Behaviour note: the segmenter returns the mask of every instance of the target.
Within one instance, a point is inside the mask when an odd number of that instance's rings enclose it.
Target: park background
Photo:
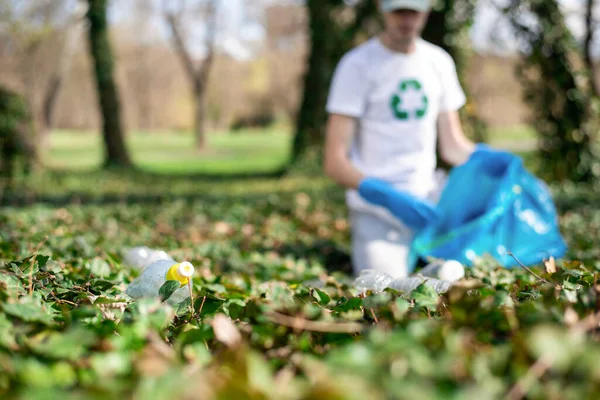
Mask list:
[[[424,287],[409,295],[394,293],[359,295],[350,280],[348,221],[342,190],[323,175],[321,164],[327,90],[334,69],[343,53],[381,30],[381,20],[373,1],[285,0],[0,0],[0,112],[4,121],[19,118],[19,130],[0,130],[4,143],[15,142],[14,151],[3,154],[0,205],[0,394],[20,398],[115,398],[363,398],[366,392],[370,398],[594,398],[600,391],[597,338],[600,265],[600,190],[598,28],[599,9],[595,1],[439,0],[423,36],[452,54],[469,100],[461,115],[468,136],[521,155],[527,167],[551,186],[560,216],[561,229],[570,247],[567,259],[538,265],[535,275],[524,269],[506,270],[490,259],[468,272],[471,283],[441,297]],[[197,268],[192,312],[185,306],[173,309],[157,301],[129,302],[122,291],[137,274],[122,262],[122,249],[138,245],[165,250],[175,259],[191,261]]]

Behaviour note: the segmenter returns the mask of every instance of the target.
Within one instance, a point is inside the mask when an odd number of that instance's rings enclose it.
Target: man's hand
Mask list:
[[[366,200],[373,204],[381,206],[387,209],[397,218],[414,230],[420,230],[437,221],[441,218],[440,212],[433,206],[407,193],[398,190],[388,183],[379,179],[371,178],[366,178],[361,181],[358,188],[360,195]]]
[[[345,188],[357,189],[359,183],[365,177],[354,166],[348,158],[348,151],[357,127],[357,119],[349,116],[331,114],[328,121],[325,145],[325,151],[324,166],[326,175]]]
[[[444,161],[453,166],[461,165],[467,161],[475,149],[475,144],[467,138],[464,134],[458,112],[441,112],[438,119],[438,130],[440,155]]]

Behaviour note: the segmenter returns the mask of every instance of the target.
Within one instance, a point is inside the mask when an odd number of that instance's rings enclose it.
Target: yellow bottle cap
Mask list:
[[[168,271],[166,275],[166,280],[172,280],[179,281],[182,287],[188,284],[195,271],[193,265],[188,262],[178,263],[173,265]]]

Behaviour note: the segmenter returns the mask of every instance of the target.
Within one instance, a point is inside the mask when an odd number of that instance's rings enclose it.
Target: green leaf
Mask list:
[[[11,351],[17,348],[13,326],[10,321],[6,318],[5,314],[0,313],[0,347],[4,348]]]
[[[111,352],[109,353],[97,353],[92,356],[90,360],[92,368],[99,377],[110,378],[108,377],[120,376],[128,374],[131,369],[132,365],[131,366],[132,357],[125,352]]]
[[[544,325],[538,325],[529,336],[527,340],[527,344],[533,356],[537,359],[544,357],[548,361],[554,370],[566,371],[573,362],[578,359],[579,355],[585,346],[581,347],[582,341],[582,337],[575,335],[570,335],[564,330],[554,326]]]
[[[315,288],[312,293],[313,297],[318,301],[318,303],[325,306],[326,305],[331,301],[331,297],[328,294],[321,290]]]
[[[563,293],[566,299],[571,303],[576,304],[578,300],[577,297],[577,291],[571,290],[563,290]]]
[[[111,269],[110,264],[103,259],[96,256],[91,262],[86,263],[86,268],[89,269],[92,274],[98,277],[108,277],[111,273]]]
[[[35,322],[49,325],[53,324],[53,318],[56,313],[50,306],[43,306],[39,303],[28,297],[22,297],[19,303],[8,303],[3,305],[4,312],[8,315],[18,318],[26,322]]]
[[[21,260],[10,263],[12,269],[16,274],[23,275],[34,275],[38,273],[40,269],[44,267],[48,261],[50,256],[38,255],[31,256]]]
[[[410,308],[410,302],[407,300],[401,297],[397,298],[394,304],[393,312],[395,320],[399,321],[400,320],[404,317]]]
[[[191,300],[190,296],[186,298],[186,299],[177,304],[175,308],[175,312],[176,316],[180,317],[190,312]]]
[[[20,295],[25,293],[26,291],[25,287],[21,283],[19,279],[15,276],[0,272],[0,292],[4,291],[10,298],[16,298]]]
[[[246,357],[248,376],[248,382],[251,387],[258,389],[263,393],[268,393],[273,386],[273,374],[269,364],[267,362],[261,355],[251,352]]]
[[[194,308],[195,306],[195,311],[199,313],[202,317],[211,316],[217,313],[224,304],[224,300],[222,300],[212,296],[206,296],[206,298],[202,297],[196,298]]]
[[[435,311],[437,308],[439,300],[439,296],[434,289],[425,283],[423,283],[411,292],[411,298],[414,300],[416,308],[426,308]]]
[[[495,306],[498,307],[503,307],[514,308],[514,302],[509,292],[504,291],[500,291],[496,293],[495,298]]]
[[[164,283],[159,290],[159,295],[161,299],[161,301],[165,301],[169,299],[173,294],[176,291],[181,287],[180,281],[170,280]]]
[[[231,299],[227,304],[227,312],[230,318],[234,319],[234,320],[240,317],[240,316],[243,311],[246,304],[243,300],[237,299]]]
[[[214,333],[211,326],[208,324],[204,324],[196,328],[188,330],[182,333],[177,337],[177,341],[176,343],[178,347],[182,348],[187,345],[197,343],[202,343],[204,346],[204,342],[210,340],[214,338]]]
[[[565,270],[563,273],[564,276],[569,276],[577,278],[583,277],[582,276],[586,273],[582,271],[577,269],[572,269],[568,270]]]
[[[563,288],[567,290],[576,291],[581,289],[582,287],[582,285],[577,283],[573,283],[567,280],[564,280],[563,283]]]
[[[64,332],[52,332],[50,333],[44,332],[27,340],[27,345],[33,349],[36,353],[50,358],[65,359],[75,361],[82,357],[86,352],[88,347],[95,343],[96,337],[93,331],[82,327],[78,327]]]

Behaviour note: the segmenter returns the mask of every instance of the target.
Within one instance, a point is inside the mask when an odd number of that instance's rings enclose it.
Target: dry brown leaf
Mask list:
[[[223,343],[230,348],[235,348],[239,346],[241,342],[242,337],[239,331],[231,319],[227,317],[223,314],[217,314],[211,323],[216,339]]]
[[[546,270],[547,273],[552,274],[556,273],[557,269],[556,270],[556,265],[554,257],[550,257],[550,259],[545,261],[544,263]]]

